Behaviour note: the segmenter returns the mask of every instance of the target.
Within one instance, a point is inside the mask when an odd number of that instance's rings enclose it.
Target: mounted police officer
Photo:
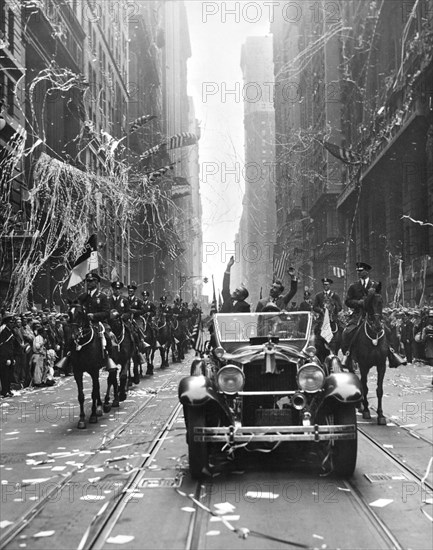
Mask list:
[[[100,276],[96,273],[88,273],[86,276],[87,292],[82,293],[77,299],[80,304],[85,307],[89,320],[95,324],[99,324],[99,332],[102,341],[103,351],[107,352],[108,356],[111,356],[111,340],[108,336],[108,331],[109,329],[108,322],[110,314],[110,307],[107,295],[99,289],[99,284],[101,280]]]
[[[143,300],[142,305],[143,315],[147,315],[150,319],[150,317],[154,317],[156,313],[156,307],[154,303],[150,299],[150,292],[146,290],[142,292]]]
[[[135,295],[137,288],[137,284],[133,280],[127,287],[128,295],[127,299],[129,306],[131,314],[130,323],[131,321],[131,332],[136,346],[139,346],[140,338],[138,328],[136,324],[136,320],[143,314],[143,301]]]
[[[365,300],[367,296],[371,294],[380,293],[381,285],[370,278],[370,272],[372,268],[370,265],[364,262],[357,262],[356,267],[359,277],[358,281],[350,285],[348,289],[345,305],[352,309],[352,313],[344,330],[341,348],[345,356],[342,363],[348,370],[352,370],[352,365],[351,346],[357,330],[365,316]],[[395,367],[408,361],[399,356],[397,352],[390,347],[391,337],[390,328],[384,322],[383,326],[389,347],[388,358],[390,366]]]
[[[345,304],[347,307],[351,308],[352,312],[348,320],[348,322],[343,332],[342,344],[341,348],[345,356],[343,360],[343,364],[349,371],[353,370],[351,352],[351,345],[357,329],[365,315],[365,308],[364,310],[365,299],[369,293],[375,293],[378,286],[370,277],[371,266],[364,262],[356,262],[356,269],[359,279],[350,285],[348,289]]]

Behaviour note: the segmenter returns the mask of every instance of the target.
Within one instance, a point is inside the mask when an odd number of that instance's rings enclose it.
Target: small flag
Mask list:
[[[354,165],[359,164],[363,164],[363,160],[361,156],[348,149],[342,147],[331,143],[327,141],[322,142],[322,144],[332,155],[340,160],[345,163]]]
[[[333,334],[330,322],[329,311],[326,307],[323,320],[320,334],[323,339],[328,343],[330,343],[333,337]]]
[[[166,141],[167,149],[170,150],[185,146],[193,145],[197,142],[198,138],[194,133],[187,132],[183,132],[172,136]]]
[[[210,315],[211,315],[218,312],[216,294],[214,280],[214,278],[212,274],[213,293],[213,297],[210,311]]]
[[[134,132],[138,129],[157,117],[156,115],[145,115],[136,119],[130,123],[130,129],[129,127],[130,134]]]
[[[332,267],[333,274],[335,277],[340,278],[344,277],[346,273],[347,272],[343,269],[335,266]]]
[[[82,282],[90,271],[98,268],[97,242],[97,238],[96,234],[92,234],[87,243],[84,251],[75,262],[71,273],[68,285],[68,289]]]
[[[193,349],[194,349],[201,354],[206,350],[206,342],[202,318],[200,313],[197,320],[196,324],[194,326],[191,337],[193,344]]]
[[[287,250],[283,250],[283,251],[278,259],[274,259],[274,280],[278,279],[283,280],[287,264],[289,257],[289,253]]]

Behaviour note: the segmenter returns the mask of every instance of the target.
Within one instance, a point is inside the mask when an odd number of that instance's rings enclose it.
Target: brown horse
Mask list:
[[[377,370],[377,386],[376,390],[377,400],[377,423],[380,425],[386,425],[386,420],[382,408],[383,384],[386,368],[386,361],[389,351],[389,347],[383,322],[382,321],[382,311],[383,303],[382,296],[378,293],[379,287],[375,293],[371,293],[366,297],[364,306],[365,316],[359,327],[352,343],[352,350],[354,358],[358,364],[361,377],[361,382],[363,394],[362,407],[362,415],[364,419],[371,419],[367,398],[368,392],[367,377],[371,368],[375,366]]]
[[[90,423],[97,423],[97,417],[102,415],[102,404],[100,394],[99,373],[100,369],[103,365],[103,356],[101,340],[98,330],[99,327],[90,323],[87,313],[86,308],[82,305],[75,303],[70,305],[68,313],[70,322],[65,325],[65,339],[67,347],[70,351],[70,361],[77,386],[78,392],[78,399],[80,407],[80,419],[77,426],[80,430],[86,428],[84,405],[83,376],[86,371],[92,377],[92,408],[89,420]]]

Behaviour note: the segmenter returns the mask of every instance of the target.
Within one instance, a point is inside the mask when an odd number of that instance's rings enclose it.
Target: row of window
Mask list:
[[[0,40],[5,43],[10,52],[13,54],[15,49],[15,17],[14,13],[11,9],[7,7],[5,0],[0,0]]]

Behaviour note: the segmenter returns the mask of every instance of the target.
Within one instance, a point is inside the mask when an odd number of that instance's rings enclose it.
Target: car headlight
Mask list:
[[[298,387],[302,390],[306,392],[314,392],[319,390],[323,387],[325,380],[325,374],[321,367],[314,363],[307,363],[299,369],[297,376],[297,381]]]
[[[219,369],[217,376],[217,383],[219,388],[221,392],[232,395],[242,390],[245,382],[244,372],[238,367],[234,365],[228,365]]]

